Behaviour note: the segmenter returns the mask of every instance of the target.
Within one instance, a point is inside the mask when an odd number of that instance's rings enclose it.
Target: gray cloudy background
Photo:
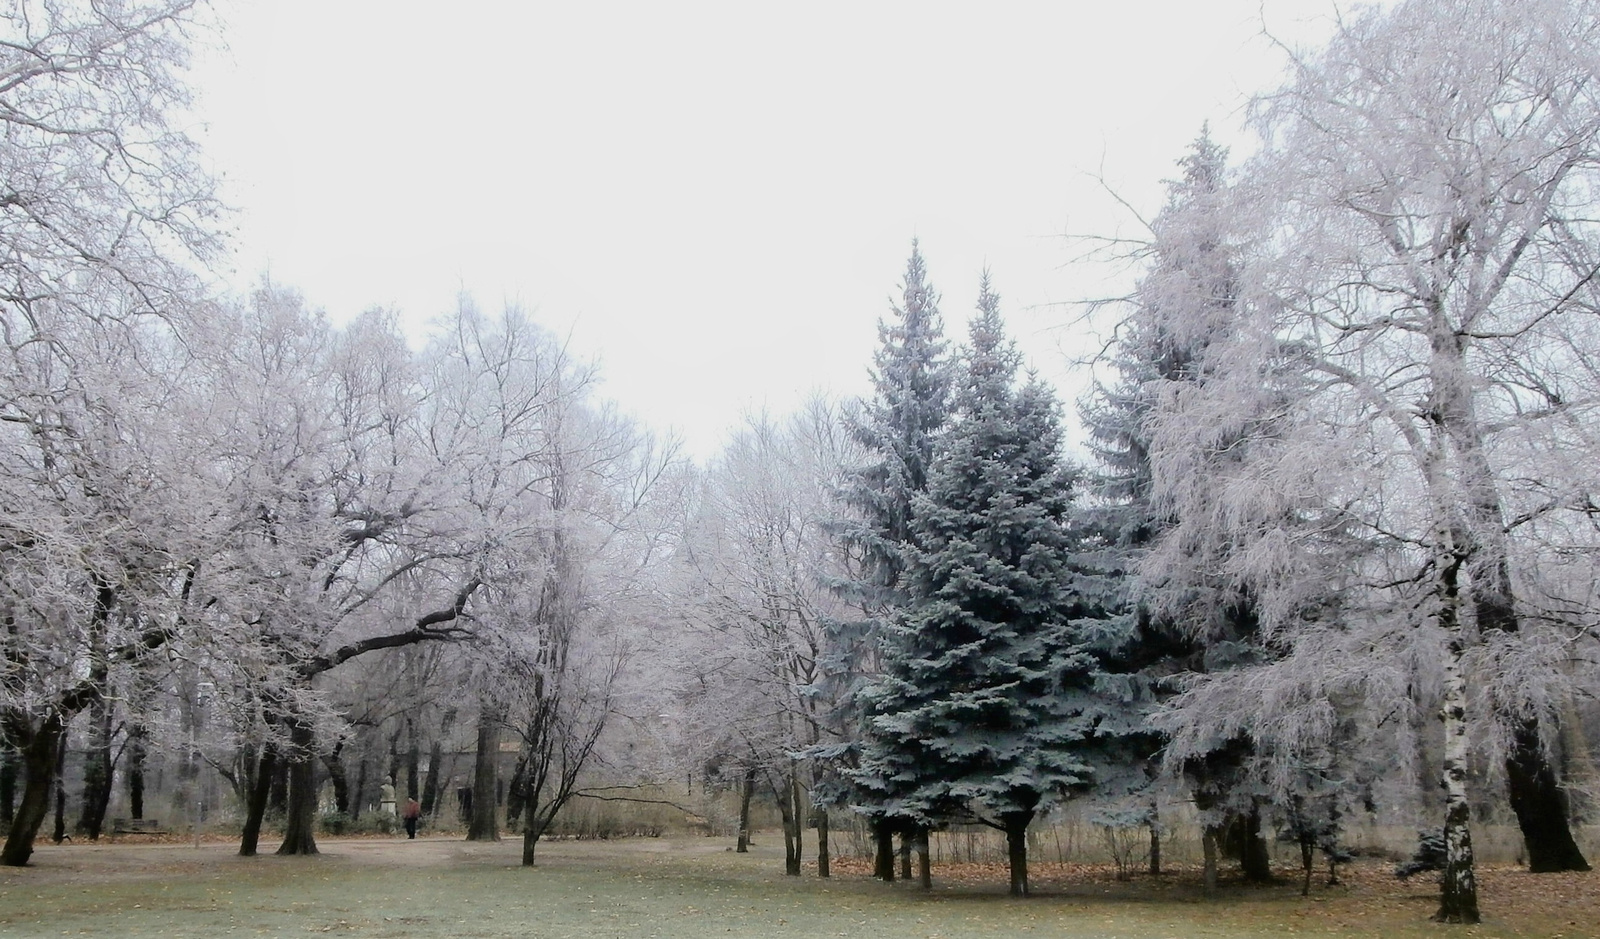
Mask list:
[[[1116,289],[1107,272],[1073,261],[1084,249],[1065,234],[1139,234],[1138,220],[1097,177],[1140,213],[1154,212],[1177,159],[1204,121],[1241,156],[1244,99],[1277,83],[1286,59],[1273,43],[1313,44],[1328,36],[1337,8],[1327,0],[933,3],[419,3],[372,0],[222,0],[224,48],[196,63],[200,136],[237,212],[235,289],[268,272],[341,320],[376,304],[398,310],[417,342],[464,289],[488,309],[516,301],[602,363],[608,396],[656,427],[676,429],[697,457],[709,456],[744,409],[789,410],[810,391],[863,392],[878,319],[895,293],[913,235],[920,238],[951,334],[961,335],[982,266],[991,266],[1009,324],[1033,364],[1060,384],[1069,405],[1085,379],[1069,360],[1093,344],[1074,326],[1075,302]]]

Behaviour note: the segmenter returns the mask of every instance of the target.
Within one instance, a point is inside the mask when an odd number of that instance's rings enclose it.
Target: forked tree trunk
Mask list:
[[[65,736],[66,723],[52,711],[19,748],[24,770],[23,793],[4,846],[0,851],[0,863],[9,866],[25,866],[32,854],[35,839],[50,809],[51,797],[56,787],[56,770],[59,750]]]
[[[802,863],[802,837],[804,818],[801,808],[801,788],[792,768],[777,793],[784,834],[785,854],[785,875],[790,876],[800,876]]]
[[[497,765],[500,724],[498,717],[490,708],[484,707],[480,712],[478,720],[474,780],[472,790],[472,811],[467,837],[468,841],[498,841],[500,836],[497,821]]]
[[[1468,340],[1447,321],[1443,297],[1435,296],[1425,302],[1432,321],[1430,332],[1433,418],[1454,446],[1458,464],[1458,478],[1451,483],[1465,495],[1460,504],[1465,523],[1452,530],[1453,548],[1461,554],[1449,563],[1451,606],[1459,602],[1459,571],[1468,564],[1468,592],[1480,633],[1516,634],[1521,631],[1511,576],[1505,516],[1496,476],[1484,443],[1486,433],[1475,411],[1475,388],[1467,361]],[[1567,803],[1545,754],[1537,715],[1530,715],[1509,727],[1511,742],[1505,762],[1509,800],[1525,843],[1531,872],[1586,871],[1590,868],[1573,838],[1566,812]],[[1448,491],[1445,485],[1431,479],[1429,487],[1440,493]]]
[[[255,775],[251,786],[246,818],[241,837],[240,856],[251,857],[257,854],[260,831],[277,771],[275,748],[270,744],[263,744],[257,761]]]
[[[297,718],[288,722],[289,738],[292,747],[288,762],[288,809],[285,822],[284,839],[276,853],[280,856],[306,856],[318,854],[314,833],[316,805],[316,764],[314,731],[310,725]]]

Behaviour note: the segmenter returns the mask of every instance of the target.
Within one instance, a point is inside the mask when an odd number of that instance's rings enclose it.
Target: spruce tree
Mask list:
[[[1058,406],[1037,377],[1018,383],[1019,356],[1004,335],[996,297],[985,276],[950,427],[942,438],[925,493],[913,501],[912,538],[904,555],[904,606],[884,630],[883,675],[865,691],[871,725],[854,780],[886,814],[932,822],[972,819],[1003,829],[1008,836],[1012,894],[1028,893],[1025,833],[1037,811],[1057,794],[1088,783],[1089,770],[1081,752],[1098,719],[1092,658],[1083,651],[1074,626],[1086,612],[1077,589],[1072,499],[1076,470],[1062,460]]]
[[[854,577],[833,586],[861,614],[858,618],[825,623],[827,645],[819,659],[828,697],[839,703],[832,724],[844,743],[814,748],[811,756],[845,770],[856,762],[869,721],[858,691],[877,671],[883,622],[901,607],[905,546],[911,538],[912,499],[926,487],[936,439],[947,419],[951,378],[938,302],[917,242],[913,240],[899,302],[893,305],[891,317],[879,322],[880,343],[872,372],[873,393],[848,422],[848,433],[870,454],[870,461],[847,474],[837,494],[846,512],[835,527],[837,537],[854,563]],[[893,880],[892,834],[905,831],[910,821],[869,807],[865,811],[877,845],[875,876]],[[863,804],[845,772],[819,788],[819,800]]]
[[[1128,702],[1118,721],[1102,728],[1103,737],[1122,745],[1102,747],[1105,788],[1124,794],[1153,783],[1163,741],[1143,720],[1174,688],[1168,680],[1179,673],[1216,672],[1260,660],[1256,618],[1249,596],[1194,571],[1181,587],[1189,598],[1184,617],[1174,615],[1170,604],[1154,603],[1146,593],[1162,586],[1137,577],[1153,546],[1177,521],[1154,500],[1153,423],[1160,398],[1208,380],[1208,350],[1234,329],[1238,273],[1227,235],[1227,152],[1203,129],[1179,164],[1182,176],[1168,184],[1168,203],[1153,221],[1148,270],[1137,286],[1110,359],[1118,379],[1097,387],[1082,413],[1099,469],[1092,482],[1101,503],[1094,523],[1105,546],[1100,567],[1109,598],[1122,585],[1118,615],[1112,617],[1095,650],[1112,678],[1106,682]],[[1248,878],[1269,879],[1265,842],[1260,835],[1260,793],[1247,772],[1253,746],[1247,738],[1219,737],[1213,750],[1185,767],[1196,802],[1207,814],[1207,878],[1214,877],[1214,847],[1229,829]],[[1153,795],[1150,804],[1153,846],[1158,835]]]

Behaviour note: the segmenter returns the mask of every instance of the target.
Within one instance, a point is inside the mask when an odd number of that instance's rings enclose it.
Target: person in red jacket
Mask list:
[[[420,805],[415,798],[408,798],[404,807],[402,815],[408,839],[415,839],[418,822],[421,812]]]

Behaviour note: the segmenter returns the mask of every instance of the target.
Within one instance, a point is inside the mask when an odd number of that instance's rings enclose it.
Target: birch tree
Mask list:
[[[1467,709],[1465,657],[1472,647],[1514,641],[1525,633],[1527,605],[1517,595],[1527,576],[1513,568],[1520,525],[1509,508],[1519,500],[1518,438],[1542,437],[1591,413],[1592,397],[1569,385],[1571,321],[1592,315],[1599,262],[1589,213],[1600,147],[1600,110],[1595,95],[1600,8],[1587,2],[1483,3],[1403,4],[1387,14],[1368,13],[1346,27],[1323,54],[1302,61],[1296,83],[1262,101],[1262,123],[1277,144],[1266,172],[1285,201],[1281,224],[1295,243],[1275,277],[1293,335],[1317,350],[1326,377],[1351,389],[1356,418],[1388,420],[1406,445],[1408,459],[1394,466],[1416,473],[1418,490],[1434,509],[1429,530],[1415,535],[1428,548],[1440,627],[1450,638],[1446,739],[1459,740]],[[1562,794],[1544,748],[1545,729],[1556,717],[1500,683],[1485,704],[1504,731],[1506,785],[1534,871],[1588,869],[1571,835]],[[1451,759],[1448,839],[1460,854],[1466,850],[1462,767]],[[1447,892],[1442,919],[1475,919],[1463,877]],[[1571,511],[1571,495],[1545,511]]]

